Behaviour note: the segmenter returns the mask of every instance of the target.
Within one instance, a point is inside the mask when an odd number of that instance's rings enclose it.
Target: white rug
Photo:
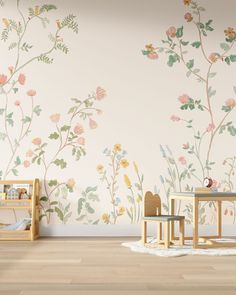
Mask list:
[[[151,245],[148,247],[143,246],[142,242],[140,241],[122,243],[122,246],[127,247],[131,249],[131,251],[150,254],[162,257],[177,257],[189,255],[198,255],[219,256],[236,256],[236,247],[234,248],[220,248],[198,249],[193,249],[191,245],[192,241],[185,241],[186,244],[183,246],[172,246],[168,249],[163,248],[151,247],[156,243],[156,239],[152,238],[149,238],[148,241]],[[216,241],[223,242],[230,242],[228,243],[236,242],[236,239],[222,239]]]

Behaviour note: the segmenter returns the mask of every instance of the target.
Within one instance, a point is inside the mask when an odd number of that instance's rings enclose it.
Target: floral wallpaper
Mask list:
[[[0,177],[4,179],[22,179],[36,177],[41,179],[40,214],[41,225],[47,228],[58,225],[67,228],[71,225],[85,226],[96,225],[92,231],[96,234],[96,228],[131,224],[139,226],[142,215],[142,201],[146,190],[154,190],[161,195],[163,208],[167,212],[170,191],[190,191],[203,185],[203,178],[210,175],[214,180],[214,187],[221,191],[234,191],[236,162],[234,147],[236,135],[235,117],[236,93],[235,70],[236,63],[234,14],[216,19],[223,6],[218,2],[214,7],[207,1],[175,0],[169,6],[161,1],[141,1],[134,12],[132,6],[133,0],[127,5],[122,1],[108,4],[102,0],[99,7],[90,0],[45,3],[19,0],[13,1],[0,1],[1,24],[0,28],[2,62],[0,66],[0,139],[1,154]],[[214,202],[200,204],[200,224],[215,224],[216,211]],[[231,224],[236,222],[236,204],[228,202],[223,206],[225,222]],[[187,222],[191,224],[192,208],[188,203],[180,203],[177,212],[185,215]],[[112,16],[112,10],[123,20],[119,25]],[[229,7],[235,8],[235,1],[227,0]]]

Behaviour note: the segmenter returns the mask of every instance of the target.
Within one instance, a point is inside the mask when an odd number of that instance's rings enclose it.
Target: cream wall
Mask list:
[[[26,94],[29,89],[35,90],[34,103],[42,109],[39,116],[34,113],[30,128],[30,133],[21,140],[9,169],[13,167],[17,156],[19,155],[18,176],[13,175],[11,171],[4,177],[10,179],[39,177],[42,181],[42,195],[45,195],[44,179],[45,167],[52,159],[63,159],[68,165],[62,169],[53,163],[48,169],[45,181],[56,180],[60,189],[57,194],[50,193],[56,186],[47,186],[46,202],[42,201],[43,210],[50,209],[42,219],[42,234],[60,235],[101,234],[131,234],[138,233],[142,193],[147,189],[159,191],[165,204],[166,196],[160,177],[164,177],[166,190],[168,190],[168,166],[160,151],[160,145],[168,145],[174,154],[173,158],[181,174],[186,168],[185,161],[197,170],[193,172],[201,181],[203,177],[198,159],[182,148],[183,144],[191,144],[194,140],[191,129],[186,127],[183,121],[171,122],[170,117],[175,115],[186,120],[193,120],[194,128],[203,134],[210,122],[209,111],[192,110],[180,111],[181,102],[177,98],[184,94],[207,105],[206,90],[204,83],[198,83],[193,75],[186,77],[186,68],[182,61],[170,67],[166,64],[168,60],[166,53],[158,53],[159,59],[150,59],[142,54],[146,44],[152,43],[154,47],[163,46],[161,40],[166,39],[166,30],[172,26],[178,28],[184,26],[183,41],[189,41],[186,57],[186,61],[194,59],[195,64],[193,69],[198,68],[201,75],[206,76],[210,63],[204,59],[200,48],[196,49],[190,44],[199,39],[197,28],[192,21],[186,22],[184,16],[187,11],[191,11],[191,5],[184,5],[183,1],[101,1],[51,1],[57,7],[41,14],[39,10],[45,2],[19,1],[19,7],[26,21],[28,20],[28,8],[32,6],[35,16],[30,23],[22,40],[33,46],[28,53],[20,49],[20,60],[16,68],[17,47],[9,50],[9,45],[18,41],[14,28],[6,42],[1,41],[1,52],[2,58],[0,73],[12,79],[7,83],[2,85],[0,108],[5,109],[6,97],[4,93],[11,89],[11,81],[17,81],[20,73],[27,77],[23,85],[16,83],[17,93],[11,90],[8,95],[8,110],[3,112],[0,119],[1,133],[9,135],[14,149],[14,139],[19,137],[21,130],[21,111],[14,101],[19,101],[25,116],[31,113],[30,96]],[[222,12],[225,8],[225,3],[209,1],[202,1],[198,3],[207,10],[201,12],[204,23],[211,19],[214,30],[202,39],[208,60],[211,53],[224,54],[224,50],[220,48],[220,43],[226,43],[224,30],[235,25],[234,11],[236,2],[227,0],[227,14]],[[215,77],[209,79],[209,86],[217,92],[211,99],[216,129],[218,124],[226,113],[220,109],[227,99],[235,99],[235,65],[233,61],[229,67],[224,61],[218,60],[212,64],[212,72],[217,73]],[[221,165],[227,157],[234,157],[235,137],[225,131],[222,135],[216,135],[212,146],[211,161],[215,162],[209,175],[216,180],[220,190],[229,190],[226,184],[228,164]],[[72,132],[77,124],[82,124],[84,132],[76,136],[76,148],[83,147],[87,154],[77,161],[72,157],[69,145],[54,158],[60,146],[60,139],[48,139],[49,135],[56,132],[56,123],[49,118],[53,114],[61,114],[57,127],[70,126]],[[52,65],[34,60],[15,73],[20,65],[48,50],[53,44],[48,37],[49,33],[54,34],[64,18],[71,13],[76,17],[73,21],[78,22],[78,34],[65,26],[58,34],[69,49],[67,55],[58,50],[53,50],[49,57],[54,59]],[[122,157],[129,162],[123,161],[117,176],[116,189],[111,198],[105,181],[100,180],[106,171],[107,180],[111,182],[112,168],[109,164],[110,158],[103,153],[106,148],[112,150],[115,144],[121,144],[121,152],[116,145],[116,158],[124,150],[128,152]],[[68,110],[75,104],[69,98],[86,99],[89,94],[94,95],[94,106],[103,112],[92,110],[93,115],[84,120],[77,116],[69,125],[70,117]],[[2,18],[1,31],[10,27],[9,19],[23,23],[15,1],[5,1],[0,11]],[[37,154],[35,150],[38,146],[31,142],[36,138],[48,143],[40,165],[31,162],[34,157],[27,157],[26,153],[30,150]],[[8,137],[1,141],[1,168],[3,177],[12,154]],[[208,225],[214,224],[215,211],[206,204],[200,217]],[[212,130],[204,136],[200,155],[201,161],[205,163]],[[236,212],[233,204],[225,204],[224,210],[226,222],[232,225]],[[78,215],[78,205],[83,197],[83,192],[89,187],[94,188],[85,208]],[[182,190],[202,184],[191,174],[189,179],[181,181]],[[5,129],[5,115],[13,112],[14,127],[6,123],[7,131]],[[232,100],[227,122],[234,120],[235,110]],[[49,22],[44,29],[38,17],[47,17]],[[180,212],[191,215],[191,209],[183,204]],[[131,206],[136,213],[136,218],[132,221],[129,215]],[[231,171],[232,184],[230,189],[234,191],[235,179]],[[127,178],[125,183],[124,174],[130,179],[132,187],[127,186]],[[175,168],[175,164],[171,164],[172,178]],[[236,53],[233,46],[228,55]],[[101,174],[97,169],[97,165],[102,165]],[[140,179],[143,174],[144,178],[140,189]],[[85,145],[81,145],[81,137],[85,139]],[[8,66],[16,67],[10,73]],[[115,219],[112,214],[115,202]],[[89,123],[89,118],[97,122],[97,127],[93,121]],[[175,180],[177,191],[180,184]],[[66,138],[67,131],[61,134]],[[30,122],[24,125],[25,130]],[[227,44],[233,45],[234,41]],[[54,117],[54,121],[60,117]]]

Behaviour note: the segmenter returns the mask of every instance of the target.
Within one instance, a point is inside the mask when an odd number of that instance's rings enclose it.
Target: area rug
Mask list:
[[[130,248],[131,251],[142,253],[145,253],[162,257],[177,257],[189,255],[196,255],[219,256],[236,256],[236,247],[234,248],[225,248],[193,249],[192,246],[192,241],[185,241],[186,244],[183,246],[172,245],[169,249],[161,248],[154,247],[155,243],[156,243],[156,239],[152,238],[149,238],[147,242],[151,244],[148,247],[144,246],[141,241],[138,241],[122,243],[122,246]],[[230,239],[227,238],[218,240],[216,241],[220,242],[230,242],[228,243],[236,242],[236,239]]]

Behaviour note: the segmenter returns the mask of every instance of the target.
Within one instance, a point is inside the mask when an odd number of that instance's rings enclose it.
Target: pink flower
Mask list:
[[[187,144],[183,144],[183,147],[182,145],[183,149],[189,149],[189,143],[185,143]]]
[[[82,125],[78,123],[74,128],[74,133],[78,135],[79,135],[83,133],[84,133],[84,129]]]
[[[101,109],[96,109],[97,114],[100,115],[103,113]]]
[[[177,121],[175,122],[180,121],[180,117],[173,115],[169,118],[174,122]]]
[[[33,156],[33,152],[30,148],[26,153],[26,157],[32,157]]]
[[[210,123],[207,128],[206,131],[209,132],[213,131],[215,128],[215,127],[214,123]]]
[[[11,74],[13,73],[14,69],[14,67],[13,66],[9,66],[8,68]]]
[[[92,129],[96,129],[98,125],[97,125],[96,121],[95,121],[90,118],[89,121],[89,127]]]
[[[40,139],[42,138],[37,137],[33,139],[32,142],[34,145],[41,145],[42,140]]]
[[[217,61],[220,57],[221,56],[217,53],[211,53],[209,57],[209,60],[213,63]]]
[[[182,156],[178,158],[179,162],[183,165],[186,165],[187,162],[184,156]]]
[[[182,96],[179,96],[178,100],[183,104],[187,104],[188,103],[190,98],[189,97],[187,94],[183,94]]]
[[[193,19],[192,14],[188,12],[184,15],[184,17],[187,22],[191,22]]]
[[[18,80],[19,84],[24,85],[25,83],[26,78],[24,74],[21,73],[18,77]]]
[[[212,187],[215,188],[219,188],[220,186],[220,184],[217,180],[213,179],[213,182]]]
[[[106,95],[106,91],[102,88],[99,86],[98,88],[97,86],[96,93],[96,100],[100,100],[99,101],[103,99]]]
[[[85,145],[85,138],[83,137],[79,137],[77,141],[79,145]]]
[[[27,95],[32,97],[36,95],[36,91],[32,89],[31,88],[28,92],[27,90]]]
[[[167,36],[174,38],[176,35],[176,28],[173,26],[171,26],[166,32]]]
[[[23,163],[23,165],[26,169],[27,168],[30,166],[30,162],[27,160],[26,159]]]
[[[18,100],[16,100],[14,104],[16,105],[14,106],[20,106],[21,102]]]
[[[54,123],[58,123],[60,119],[60,114],[58,113],[54,113],[56,114],[52,114],[50,117],[51,121]]]
[[[235,100],[231,98],[232,99],[227,99],[225,102],[226,106],[228,106],[232,108],[236,105],[236,101]]]
[[[154,59],[158,59],[159,56],[158,55],[156,52],[150,52],[147,56],[148,58],[154,60]]]
[[[0,85],[4,85],[7,81],[7,76],[3,74],[1,74],[0,77]]]
[[[68,178],[67,185],[69,188],[73,188],[75,185],[75,180],[72,178],[70,178],[69,180]]]

